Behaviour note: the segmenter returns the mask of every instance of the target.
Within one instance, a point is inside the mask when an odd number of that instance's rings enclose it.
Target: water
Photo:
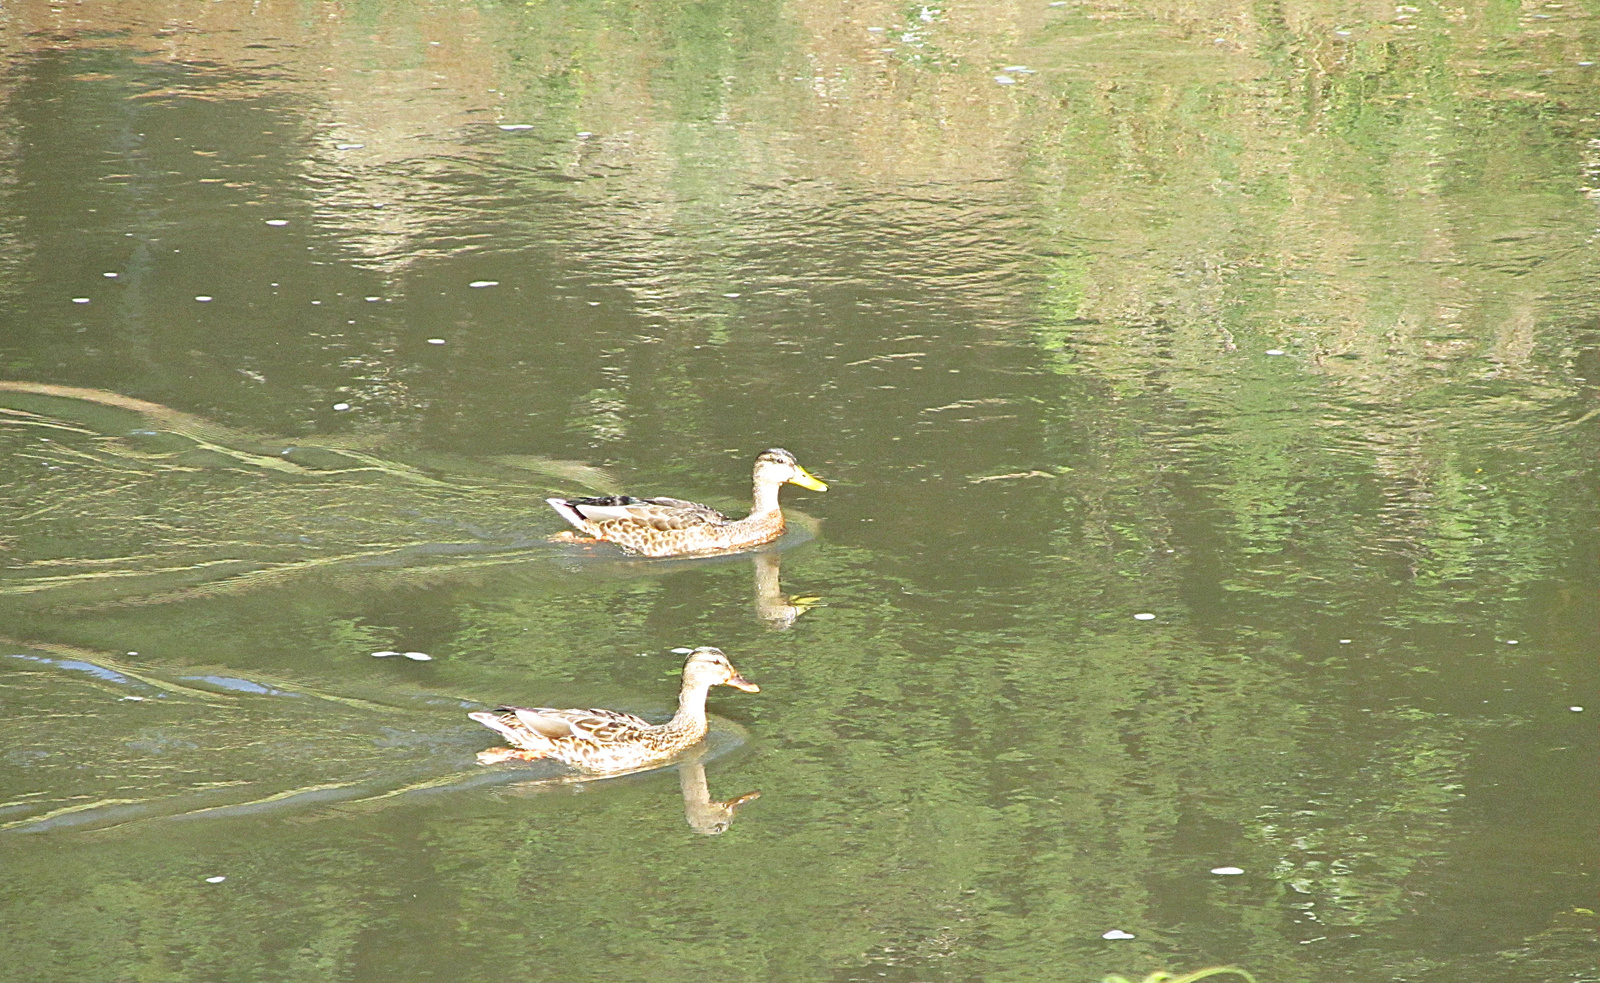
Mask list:
[[[0,14],[0,310],[0,728],[0,901],[11,981],[564,978],[1087,981],[1234,964],[1264,980],[1594,980],[1598,335],[1600,24],[1589,4],[1472,8],[1071,3],[973,6],[434,4],[304,7],[224,3],[164,10],[20,3]],[[503,702],[669,713],[683,646],[718,644],[762,692],[712,694],[716,728],[702,758],[611,781],[556,782],[553,769],[481,770],[472,755],[496,741],[465,714]],[[562,527],[545,495],[631,491],[744,507],[751,460],[766,446],[786,446],[831,489],[785,491],[795,529],[773,548],[734,557],[650,562],[545,541]]]

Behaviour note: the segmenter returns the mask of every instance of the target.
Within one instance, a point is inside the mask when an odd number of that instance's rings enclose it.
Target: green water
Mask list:
[[[1594,981],[1600,509],[1600,4],[1088,3],[249,3],[202,4],[10,4],[0,10],[0,901],[5,981],[640,980],[1086,981],[1233,964],[1262,981]],[[670,713],[683,646],[719,645],[762,692],[715,691],[706,753],[677,767],[600,782],[474,765],[496,738],[465,715],[502,702]],[[745,508],[751,460],[767,446],[786,446],[830,491],[785,490],[795,531],[759,554],[650,562],[546,541],[563,526],[545,495],[625,491]]]

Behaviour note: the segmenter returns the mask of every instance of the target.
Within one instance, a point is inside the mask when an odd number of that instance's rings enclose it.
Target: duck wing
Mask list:
[[[505,707],[500,711],[514,717],[521,726],[551,741],[568,740],[597,744],[625,743],[638,738],[639,734],[653,726],[647,721],[634,715],[606,709],[583,709],[525,708]]]
[[[706,505],[667,497],[641,499],[629,496],[606,496],[602,497],[567,499],[564,503],[590,522],[597,523],[622,521],[664,531],[711,525],[721,525],[730,521],[727,516]]]

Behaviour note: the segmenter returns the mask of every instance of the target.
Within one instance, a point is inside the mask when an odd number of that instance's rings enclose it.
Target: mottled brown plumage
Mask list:
[[[631,552],[654,557],[739,549],[770,542],[783,534],[786,525],[778,503],[778,488],[788,482],[821,492],[828,487],[805,470],[788,451],[776,447],[763,452],[757,459],[753,472],[753,505],[750,515],[737,521],[706,505],[668,497],[644,498],[617,496],[566,499],[551,498],[546,501],[578,530],[595,540],[609,541]]]
[[[623,772],[662,763],[699,742],[706,733],[705,699],[711,685],[727,685],[752,693],[760,689],[742,677],[719,649],[712,647],[695,648],[685,663],[677,713],[670,721],[656,726],[634,715],[608,709],[501,708],[495,712],[474,712],[468,717],[503,734],[514,747],[489,749],[477,755],[480,763],[489,764],[509,760],[556,759],[582,772],[597,774]]]

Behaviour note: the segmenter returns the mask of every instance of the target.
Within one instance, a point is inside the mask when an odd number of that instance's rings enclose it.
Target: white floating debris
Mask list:
[[[1580,706],[1571,706],[1567,709],[1572,712],[1584,712],[1584,707]]]
[[[212,301],[214,298],[210,295],[196,295],[194,299],[198,302],[206,303]]]
[[[499,124],[497,127],[503,131],[514,131],[529,130],[533,128],[533,124]]]
[[[999,84],[1006,85],[1016,84],[1016,79],[1010,76],[1004,75],[994,76],[994,81]]]
[[[104,272],[102,277],[115,279],[120,275],[116,272]]]
[[[680,647],[669,650],[675,654],[689,654],[693,652],[693,649],[685,647]]]
[[[866,30],[873,33],[883,33],[886,29],[882,27],[867,27]]]
[[[1351,644],[1353,639],[1342,638],[1338,640],[1339,644]]]
[[[1033,70],[1023,65],[1005,66],[1002,71],[1010,73],[1034,74]]]
[[[594,133],[587,131],[581,131],[576,134],[576,138],[582,140],[586,140],[592,137]]]
[[[408,651],[402,653],[403,657],[413,661],[432,661],[433,657],[426,653],[418,651]]]
[[[1119,929],[1114,929],[1103,934],[1102,938],[1108,940],[1126,940],[1135,938],[1134,935],[1123,931]]]
[[[81,298],[72,298],[72,303],[77,304],[90,304],[90,298],[83,297]]]
[[[290,221],[283,219],[270,219],[265,221],[265,224],[276,227],[287,226]]]
[[[1053,0],[1047,5],[1050,7],[1060,7],[1068,5],[1068,0]]]
[[[1229,866],[1225,866],[1210,869],[1210,873],[1217,875],[1228,876],[1242,875],[1244,872],[1241,868]]]
[[[1265,352],[1266,355],[1271,356],[1281,356],[1285,354],[1285,350],[1275,349],[1270,349]]]
[[[320,306],[323,302],[320,300],[314,300],[310,302],[314,306]]]
[[[1595,62],[1591,61],[1581,61],[1577,63],[1579,67],[1591,67],[1595,65]]]
[[[136,657],[140,654],[136,651],[130,651],[125,654],[130,657]]]
[[[361,149],[366,145],[359,143],[341,143],[335,145],[335,149],[343,151],[344,150]]]
[[[205,878],[205,882],[209,884],[217,884],[225,881],[226,877],[222,875],[219,875]]]
[[[724,298],[735,299],[741,297],[741,293],[737,292],[729,292],[721,294]]]
[[[351,409],[351,404],[344,402],[334,403],[332,408],[336,411],[345,411]]]
[[[368,296],[363,298],[367,302],[376,302],[382,299],[377,296]]]
[[[144,701],[145,697],[137,695],[128,695],[120,698],[123,701],[131,701],[135,702]]]
[[[381,658],[395,656],[401,654],[397,651],[389,650],[384,650],[371,653],[372,657],[376,657]]]
[[[1511,645],[1517,645],[1518,641],[1514,639],[1506,640],[1506,644]]]
[[[499,285],[499,281],[487,280],[479,280],[470,282],[468,287],[475,288],[484,288]]]
[[[443,345],[447,342],[442,338],[427,338],[427,343],[431,345]]]
[[[1132,615],[1135,620],[1146,621],[1153,620],[1157,617],[1154,613],[1143,612]]]

